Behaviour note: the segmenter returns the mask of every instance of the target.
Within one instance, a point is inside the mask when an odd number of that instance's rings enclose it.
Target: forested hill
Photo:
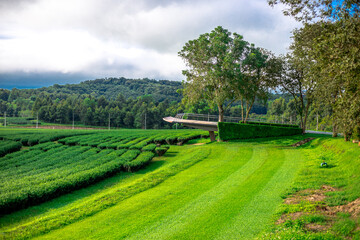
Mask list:
[[[63,85],[55,84],[49,87],[44,87],[36,89],[17,89],[15,88],[10,91],[5,89],[0,89],[0,100],[11,102],[20,98],[23,99],[30,99],[34,100],[39,97],[44,98],[49,98],[53,100],[58,99],[66,99],[71,96],[78,96],[81,98],[91,95],[92,98],[98,98],[102,96],[109,100],[113,100],[121,94],[126,99],[130,98],[135,99],[140,96],[151,95],[155,102],[161,102],[166,99],[170,102],[175,101],[180,103],[182,96],[176,92],[179,88],[182,88],[181,82],[165,80],[151,80],[147,78],[141,79],[127,79],[122,77],[120,78],[108,78],[84,81],[78,84],[67,84]]]
[[[135,99],[140,96],[147,95],[152,95],[155,101],[161,102],[168,98],[169,102],[174,101],[180,102],[182,96],[175,91],[181,87],[181,82],[164,80],[151,80],[146,78],[142,79],[127,79],[122,77],[120,78],[111,78],[91,80],[85,81],[78,84],[55,85],[33,90],[37,92],[45,92],[56,95],[67,94],[89,94],[97,98],[103,95],[107,99],[115,99],[121,93],[126,99],[131,97]]]

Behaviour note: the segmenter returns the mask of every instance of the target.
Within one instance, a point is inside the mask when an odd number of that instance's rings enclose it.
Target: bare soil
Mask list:
[[[298,147],[311,141],[315,139],[316,138],[307,138],[305,139],[300,141],[290,146],[297,147]]]
[[[351,218],[356,218],[360,217],[360,198],[357,199],[344,205],[337,206],[331,207],[322,203],[326,198],[325,192],[338,191],[338,189],[328,186],[324,185],[319,189],[315,190],[311,189],[302,190],[284,200],[284,204],[298,204],[302,201],[308,201],[314,203],[319,203],[316,208],[318,214],[325,216],[327,220],[326,223],[322,224],[312,223],[305,226],[309,231],[313,231],[317,232],[322,231],[326,231],[330,229],[336,217],[339,212],[351,214],[350,215]],[[276,224],[280,224],[285,222],[287,220],[295,220],[305,215],[307,215],[310,213],[300,212],[296,212],[282,215]]]

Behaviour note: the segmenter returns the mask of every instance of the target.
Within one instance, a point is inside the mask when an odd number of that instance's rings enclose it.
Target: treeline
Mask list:
[[[176,114],[178,103],[174,101],[170,102],[167,100],[160,102],[156,102],[151,95],[138,97],[137,99],[130,98],[126,99],[123,95],[119,94],[117,98],[113,100],[108,100],[103,96],[96,98],[89,96],[82,99],[72,97],[61,100],[60,99],[52,100],[49,98],[37,98],[33,104],[32,115],[37,116],[41,120],[52,123],[70,124],[73,122],[86,125],[99,126],[108,126],[120,128],[170,128],[171,126],[162,120],[163,117]]]
[[[267,113],[266,118],[269,122],[286,123],[301,125],[301,120],[299,116],[298,111],[296,107],[296,101],[292,98],[288,98],[284,95],[277,98],[268,102]],[[331,132],[333,124],[332,110],[330,104],[324,105],[320,105],[316,103],[312,103],[309,108],[309,112],[308,117],[306,124],[306,129]]]
[[[182,96],[177,91],[181,86],[181,82],[163,80],[137,79],[115,78],[106,78],[104,79],[100,79],[85,81],[78,84],[54,85],[49,87],[45,87],[37,89],[17,89],[15,88],[11,90],[4,89],[0,89],[0,111],[2,115],[5,111],[10,116],[29,116],[31,113],[32,107],[36,99],[46,99],[47,103],[50,100],[54,101],[65,100],[71,98],[78,98],[82,99],[89,97],[92,99],[97,99],[101,96],[103,96],[108,100],[115,100],[119,94],[122,94],[125,99],[131,98],[136,99],[141,96],[147,95],[151,95],[155,102],[161,102],[166,100],[170,102],[175,101],[180,103]]]
[[[124,128],[146,128],[165,128],[169,128],[172,126],[161,119],[167,116],[175,116],[177,113],[186,112],[206,114],[218,114],[217,109],[211,109],[204,101],[199,101],[195,104],[186,106],[181,102],[182,96],[176,91],[181,88],[181,82],[165,81],[167,80],[160,81],[145,79],[136,80],[132,79],[118,78],[120,79],[101,79],[85,82],[78,84],[55,85],[50,87],[37,89],[11,89],[13,90],[0,89],[0,116],[4,117],[5,113],[9,120],[18,124],[32,123],[30,119],[38,119],[45,122],[63,124],[78,124],[96,126],[109,126],[109,120],[111,127]],[[267,110],[263,103],[257,101],[253,107],[252,112],[259,114],[266,114]],[[241,111],[238,103],[234,103],[233,106],[226,111],[226,115],[233,116],[239,116]],[[10,118],[8,117],[23,117],[22,119]]]
[[[359,82],[360,76],[360,37],[359,33],[360,25],[360,6],[358,1],[349,0],[337,1],[320,0],[316,1],[280,0],[276,1],[268,0],[270,5],[282,4],[286,5],[285,15],[293,16],[297,20],[303,23],[303,27],[293,30],[293,41],[289,47],[290,51],[287,55],[272,58],[272,76],[279,90],[290,94],[296,102],[297,113],[301,118],[301,124],[305,127],[310,119],[311,110],[318,112],[328,111],[331,117],[333,137],[342,132],[346,141],[352,139],[360,141],[360,86]]]

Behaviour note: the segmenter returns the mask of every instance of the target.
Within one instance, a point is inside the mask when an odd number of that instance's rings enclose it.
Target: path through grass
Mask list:
[[[114,205],[93,215],[45,235],[39,236],[40,239],[97,239],[101,238],[114,239],[252,239],[262,231],[266,225],[271,222],[271,218],[276,208],[281,202],[280,196],[291,183],[303,160],[302,152],[296,149],[278,146],[277,144],[251,142],[247,143],[234,142],[230,143],[215,143],[199,146],[172,146],[168,156],[163,157],[163,161],[168,162],[185,161],[188,157],[195,158],[191,153],[196,148],[199,152],[208,152],[208,156],[174,175],[170,175],[158,184],[119,201]],[[171,151],[179,151],[175,158],[171,155]],[[148,175],[153,173],[144,174],[144,179]],[[163,168],[170,166],[165,164]],[[140,177],[135,181],[141,181]]]

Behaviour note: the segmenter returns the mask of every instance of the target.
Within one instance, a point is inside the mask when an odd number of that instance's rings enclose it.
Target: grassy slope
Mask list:
[[[302,152],[296,149],[279,147],[268,142],[263,143],[216,143],[200,146],[171,147],[170,152],[162,160],[166,162],[160,170],[170,165],[169,162],[186,161],[186,158],[194,158],[194,147],[199,153],[208,152],[207,157],[175,175],[166,177],[159,183],[121,200],[116,204],[89,217],[39,237],[49,239],[65,239],[100,238],[119,239],[123,238],[134,239],[144,238],[151,239],[187,239],[191,238],[202,239],[251,239],[262,231],[265,226],[272,221],[272,216],[281,200],[280,196],[292,181],[303,160]],[[103,191],[111,191],[122,186],[121,183]],[[79,200],[72,203],[74,206],[82,204],[84,200]],[[143,177],[153,173],[145,173]],[[55,211],[62,212],[61,208]]]
[[[355,144],[347,142],[340,138],[322,137],[315,140],[299,149],[303,151],[306,158],[302,169],[289,190],[289,198],[294,194],[297,196],[302,196],[311,195],[311,190],[306,194],[301,190],[319,189],[324,185],[334,187],[338,190],[325,193],[326,198],[322,201],[302,201],[297,204],[283,204],[279,207],[278,218],[282,215],[282,219],[288,219],[282,224],[274,225],[272,230],[265,234],[259,239],[300,239],[360,239],[360,216],[353,212],[354,209],[347,209],[336,214],[330,212],[332,207],[350,203],[360,197],[360,148]],[[321,225],[326,226],[325,230],[320,232],[308,230],[307,226],[315,223]],[[330,166],[327,168],[321,168],[320,163],[324,161]],[[291,217],[293,213],[297,213],[298,218]]]

